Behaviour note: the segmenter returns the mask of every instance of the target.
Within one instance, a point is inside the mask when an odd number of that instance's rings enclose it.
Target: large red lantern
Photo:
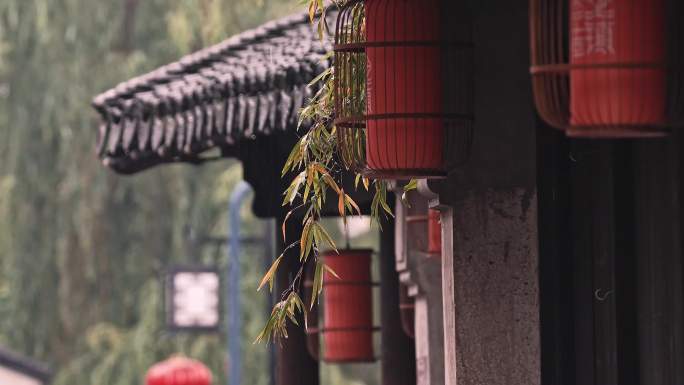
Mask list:
[[[570,71],[571,126],[588,126],[597,121],[613,124],[662,126],[665,122],[665,68],[661,66],[646,66],[642,68],[588,69],[581,66],[605,63],[665,63],[664,28],[664,0],[607,0],[595,2],[573,1],[570,10],[570,63],[577,66]],[[642,44],[636,42],[634,32],[637,23]]]
[[[356,0],[348,3],[339,13],[335,38],[335,106],[339,148],[346,165],[358,172],[378,178],[419,177],[444,177],[449,169],[466,160],[472,137],[471,34],[467,18],[458,1],[444,2],[440,0]]]
[[[443,157],[443,122],[439,115],[443,105],[442,96],[440,46],[423,44],[413,46],[408,44],[440,41],[440,18],[437,0],[423,1],[404,1],[392,3],[385,1],[368,1],[366,6],[367,70],[366,94],[367,98],[367,133],[366,150],[368,167],[375,170],[396,169],[440,169]],[[401,116],[421,113],[425,117],[410,119]],[[396,43],[404,42],[402,46],[391,47],[381,46],[389,42]],[[391,19],[387,14],[391,4],[395,13]],[[385,118],[374,118],[393,115],[397,117]],[[395,24],[403,27],[395,28]],[[415,151],[410,150],[415,146]]]
[[[651,137],[665,135],[674,127],[683,125],[681,99],[682,91],[682,34],[677,24],[684,15],[684,8],[679,0],[531,0],[530,9],[532,65],[533,84],[537,108],[542,118],[554,127],[564,130],[569,137]]]
[[[211,373],[207,367],[198,361],[182,357],[172,357],[172,358],[154,365],[148,370],[145,380],[145,385],[211,385],[212,381],[212,377]]]
[[[369,362],[374,361],[373,336],[374,329],[373,320],[371,265],[372,250],[340,250],[339,254],[333,251],[325,253],[323,257],[326,264],[336,273],[338,278],[326,271],[323,278],[324,291],[323,300],[324,326],[322,330],[325,347],[323,358],[329,362]]]

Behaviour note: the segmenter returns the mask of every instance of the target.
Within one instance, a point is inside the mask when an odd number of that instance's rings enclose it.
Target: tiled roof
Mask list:
[[[200,163],[208,159],[202,157],[202,153],[213,148],[220,148],[222,156],[229,156],[240,141],[253,139],[280,130],[293,130],[297,124],[299,110],[313,91],[306,85],[330,64],[325,55],[331,48],[330,42],[320,40],[306,13],[301,13],[274,21],[237,35],[221,43],[189,55],[176,62],[125,82],[95,97],[92,104],[101,117],[97,147],[98,154],[105,165],[120,173],[134,173],[162,163],[177,162]]]

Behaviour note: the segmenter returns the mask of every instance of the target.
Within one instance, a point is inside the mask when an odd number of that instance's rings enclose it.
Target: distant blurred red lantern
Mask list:
[[[530,19],[533,86],[537,108],[542,118],[551,125],[565,131],[568,136],[596,138],[648,137],[663,136],[673,128],[684,124],[682,100],[684,85],[682,65],[684,53],[680,23],[684,10],[680,0],[530,0]]]
[[[352,0],[343,7],[338,16],[335,39],[335,108],[340,152],[345,163],[359,172],[379,178],[416,177],[444,177],[449,169],[467,159],[472,137],[471,34],[468,19],[459,1],[443,2],[439,0]]]
[[[324,275],[323,313],[324,317],[323,338],[325,345],[324,360],[330,362],[369,362],[374,361],[373,336],[374,328],[373,324],[372,299],[371,262],[372,250],[340,250],[339,254],[333,251],[325,253],[323,257],[326,264],[337,274],[339,279],[326,271]]]
[[[211,385],[212,381],[212,377],[211,373],[207,367],[198,361],[182,357],[172,357],[172,358],[154,365],[148,370],[145,381],[145,385]]]
[[[441,229],[440,214],[439,210],[427,209],[427,215],[410,215],[406,216],[406,222],[412,226],[409,230],[413,236],[410,243],[412,247],[411,250],[429,254],[429,256],[439,256],[441,253]]]
[[[429,209],[428,214],[428,253],[437,255],[441,254],[441,248],[442,244],[441,235],[441,231],[440,212],[437,210]]]

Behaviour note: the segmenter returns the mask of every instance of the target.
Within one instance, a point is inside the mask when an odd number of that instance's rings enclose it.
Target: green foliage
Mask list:
[[[240,178],[239,167],[229,161],[196,169],[188,166],[163,167],[134,177],[118,177],[97,162],[94,152],[96,118],[88,104],[92,96],[122,81],[172,61],[191,50],[208,45],[281,14],[296,11],[296,3],[277,0],[1,0],[0,5],[0,211],[0,344],[47,362],[57,371],[56,384],[139,384],[146,369],[154,361],[179,351],[208,362],[219,382],[225,378],[224,340],[216,336],[198,337],[165,334],[162,327],[159,276],[167,265],[187,261],[183,227],[190,225],[200,234],[225,234],[224,215],[228,192]],[[260,365],[266,358],[266,350],[245,346],[245,384],[265,384]],[[258,306],[247,307],[244,334],[251,340],[266,317]],[[257,280],[262,266],[246,261],[243,267],[247,279]],[[251,303],[265,302],[254,298],[253,281],[245,283],[243,298]],[[262,232],[253,218],[245,223],[245,233]],[[205,262],[213,261],[213,250],[197,251]],[[261,250],[250,251],[260,257]]]

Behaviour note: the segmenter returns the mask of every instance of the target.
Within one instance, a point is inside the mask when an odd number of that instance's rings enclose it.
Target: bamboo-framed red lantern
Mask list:
[[[540,116],[549,124],[564,131],[569,137],[606,138],[631,138],[663,136],[684,123],[682,106],[684,58],[683,33],[679,25],[684,14],[684,6],[680,0],[530,0],[531,70],[535,102]]]
[[[323,253],[322,257],[327,265],[334,271],[337,277],[326,271],[323,277],[323,306],[324,326],[319,329],[323,335],[324,347],[323,359],[327,362],[341,363],[346,362],[371,362],[375,361],[373,342],[373,335],[377,328],[373,324],[373,301],[372,288],[376,285],[372,282],[371,269],[371,263],[373,251],[369,249],[345,249],[338,252],[332,251]]]
[[[177,356],[156,364],[151,367],[148,371],[145,378],[145,385],[212,385],[212,377],[211,373],[207,367],[198,361],[183,357]]]
[[[472,38],[467,16],[460,1],[426,0],[351,0],[339,11],[335,33],[334,88],[335,110],[339,149],[346,166],[356,172],[376,178],[440,178],[468,158],[472,139]]]

